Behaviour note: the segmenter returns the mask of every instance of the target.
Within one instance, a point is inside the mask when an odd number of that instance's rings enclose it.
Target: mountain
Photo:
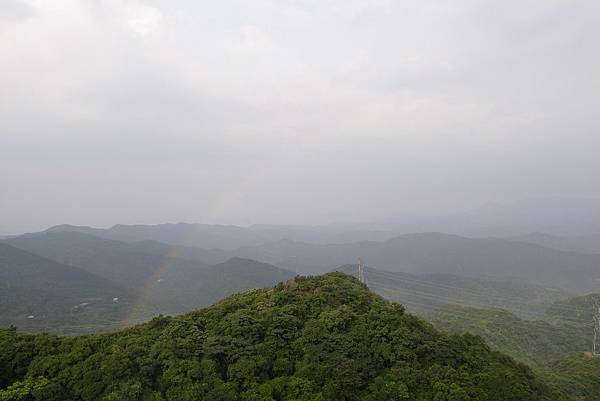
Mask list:
[[[533,232],[545,232],[553,235],[572,236],[581,236],[600,233],[600,201],[596,199],[566,198],[532,198],[509,203],[490,203],[465,212],[423,216],[408,216],[363,223],[338,223],[316,226],[255,224],[250,226],[186,223],[147,225],[132,225],[118,224],[109,228],[97,228],[64,224],[49,228],[47,232],[76,231],[105,238],[128,242],[151,240],[176,245],[192,246],[208,249],[217,248],[230,250],[246,246],[254,246],[270,242],[276,242],[284,239],[315,244],[347,243],[365,241],[384,241],[399,235],[417,232],[442,232],[471,237],[502,237],[523,236]]]
[[[591,300],[592,294],[584,297],[576,297],[557,302],[550,307],[544,320],[523,320],[504,310],[484,310],[453,305],[444,307],[426,316],[438,329],[458,334],[470,333],[481,336],[493,348],[509,355],[520,361],[533,367],[536,374],[553,389],[558,399],[563,398],[584,401],[595,401],[600,399],[600,358],[592,357],[590,352],[593,332]]]
[[[382,270],[413,273],[435,273],[523,278],[542,285],[558,287],[566,291],[587,292],[598,290],[600,283],[600,255],[593,255],[559,251],[527,243],[497,239],[478,239],[438,233],[420,233],[403,235],[383,242],[365,241],[349,244],[337,244],[319,245],[302,243],[286,240],[253,247],[244,247],[231,252],[232,255],[268,262],[301,273],[315,273],[333,270],[338,266],[355,262],[359,257],[363,258],[368,264]]]
[[[144,306],[133,312],[130,317],[131,322],[144,321],[153,316],[160,314],[176,314],[190,311],[198,308],[207,306],[229,295],[255,288],[267,287],[294,277],[295,273],[264,263],[246,259],[232,258],[226,262],[200,269],[187,270],[174,268],[167,271],[159,278],[147,282],[140,295],[144,302]]]
[[[270,286],[278,282],[292,277],[296,274],[268,264],[242,258],[229,258],[223,263],[210,265],[196,260],[185,259],[178,256],[196,256],[205,252],[200,249],[167,245],[152,241],[146,241],[139,243],[126,243],[97,237],[77,232],[53,232],[7,239],[7,243],[42,256],[104,278],[114,285],[124,287],[131,295],[132,306],[128,309],[125,324],[144,321],[159,314],[176,314],[207,306],[221,298],[248,289]],[[221,255],[224,259],[229,256]]]
[[[131,293],[121,286],[76,267],[64,265],[8,245],[0,243],[0,326],[17,325],[22,329],[31,331],[50,330],[61,332],[68,331],[89,331],[113,328],[118,325],[125,313]]]
[[[553,235],[536,232],[521,236],[513,237],[510,239],[517,241],[531,243],[550,248],[569,252],[590,253],[600,254],[600,234],[592,235],[570,237]]]
[[[79,232],[109,239],[127,242],[136,242],[144,240],[151,240],[171,244],[189,246],[198,246],[204,248],[217,248],[232,249],[243,246],[260,244],[269,240],[247,228],[235,226],[177,223],[179,224],[137,225],[125,225],[119,224],[107,229],[102,229],[87,227],[64,225],[49,228],[46,232],[50,233],[63,232]]]
[[[551,322],[543,320],[524,320],[505,310],[499,309],[483,309],[452,305],[448,305],[427,315],[426,319],[434,324],[438,329],[457,334],[469,333],[480,336],[493,348],[505,353],[522,362],[537,368],[546,366],[551,362],[589,350],[591,346],[591,339],[592,325],[588,324],[584,326],[569,324],[565,322]]]
[[[168,248],[161,248],[154,253],[146,250],[142,251],[134,245],[118,241],[101,238],[92,235],[76,232],[64,231],[22,236],[9,239],[4,242],[25,250],[62,263],[79,267],[89,272],[105,278],[134,290],[138,290],[146,284],[146,280],[156,274],[167,274],[171,271],[192,271],[203,268],[208,267],[206,263],[177,258],[176,249]]]
[[[477,308],[501,308],[506,309],[519,316],[531,318],[544,316],[547,309],[553,302],[569,297],[569,293],[553,288],[532,284],[520,279],[466,276],[447,274],[414,274],[398,272],[389,272],[365,266],[365,275],[369,289],[389,300],[403,304],[409,311],[419,314],[425,314],[446,305],[459,305]],[[357,265],[346,265],[335,269],[345,273],[355,275],[357,271]]]
[[[205,250],[192,247],[172,246],[151,241],[132,243],[108,240],[73,232],[57,232],[16,237],[6,240],[10,244],[61,262],[78,266],[108,278],[133,284],[140,283],[140,277],[146,277],[154,269],[165,264],[191,268],[223,262],[233,257],[256,260],[303,274],[317,274],[332,270],[341,265],[355,263],[360,256],[371,266],[387,271],[426,274],[440,273],[445,274],[472,275],[523,279],[548,287],[554,287],[571,292],[594,292],[600,289],[600,255],[560,251],[528,243],[499,239],[478,239],[438,233],[407,234],[384,241],[364,241],[346,244],[311,244],[286,240],[228,250]]]
[[[449,336],[435,330],[432,326],[405,312],[401,305],[390,303],[371,293],[355,279],[340,273],[332,273],[324,276],[290,280],[271,289],[256,290],[230,297],[209,308],[174,318],[160,317],[146,324],[105,336],[61,337],[19,334],[12,330],[0,330],[0,399],[23,399],[40,397],[46,400],[207,400],[262,400],[266,401],[317,400],[361,401],[392,400],[453,400],[519,401],[560,400],[525,366],[500,353],[491,351],[479,338],[472,336]]]
[[[393,237],[395,233],[385,230],[350,230],[338,229],[334,227],[318,226],[253,225],[249,227],[226,225],[194,224],[178,223],[176,224],[141,225],[127,225],[119,224],[107,229],[102,229],[83,226],[63,225],[56,226],[46,229],[45,233],[70,232],[78,232],[103,238],[127,242],[137,242],[147,240],[160,242],[172,245],[191,246],[207,249],[217,248],[230,250],[245,246],[254,246],[269,242],[273,242],[285,239],[310,243],[345,243],[366,240],[385,240]]]

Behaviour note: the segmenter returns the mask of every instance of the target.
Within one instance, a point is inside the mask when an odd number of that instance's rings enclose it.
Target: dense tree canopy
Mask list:
[[[177,317],[159,317],[146,324],[111,334],[70,337],[22,334],[13,328],[0,331],[0,400],[129,400],[160,401],[215,400],[272,401],[276,400],[315,401],[357,400],[368,401],[414,400],[455,401],[522,401],[555,400],[548,389],[538,381],[527,367],[502,354],[490,350],[478,336],[451,336],[440,333],[430,325],[405,312],[401,305],[388,302],[370,292],[354,278],[338,273],[309,278],[299,277],[270,289],[252,291],[230,297],[211,307]]]

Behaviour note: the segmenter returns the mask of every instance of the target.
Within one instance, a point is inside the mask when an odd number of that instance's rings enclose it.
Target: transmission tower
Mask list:
[[[358,278],[360,282],[364,284],[365,283],[364,266],[363,262],[361,258],[358,258]]]
[[[600,296],[597,295],[592,297],[593,314],[594,330],[592,349],[592,356],[599,356],[598,350],[600,349],[598,346],[598,341],[600,338]]]

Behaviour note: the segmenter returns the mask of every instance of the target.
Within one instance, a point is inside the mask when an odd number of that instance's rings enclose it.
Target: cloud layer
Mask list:
[[[105,226],[115,223],[181,221],[250,223],[255,222],[324,223],[336,220],[367,220],[402,214],[463,210],[482,203],[540,196],[600,196],[595,174],[600,170],[600,125],[596,111],[600,102],[600,3],[593,1],[424,1],[228,1],[224,2],[87,0],[35,1],[10,0],[0,3],[0,183],[0,232],[16,232],[64,222]]]

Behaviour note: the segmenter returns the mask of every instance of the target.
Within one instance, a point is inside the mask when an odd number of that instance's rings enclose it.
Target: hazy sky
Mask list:
[[[321,223],[339,220],[366,220],[411,213],[434,213],[467,209],[485,202],[548,196],[600,197],[600,2],[596,0],[446,1],[414,0],[227,1],[1,0],[0,11],[0,233],[20,232],[62,223],[108,226],[115,223],[198,222],[250,223],[254,222]]]

